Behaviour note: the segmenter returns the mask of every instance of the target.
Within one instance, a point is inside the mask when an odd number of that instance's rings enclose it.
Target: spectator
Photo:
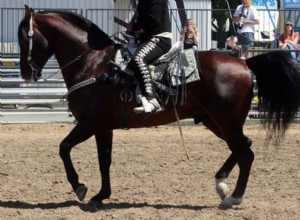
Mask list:
[[[200,35],[198,31],[195,23],[192,19],[188,19],[185,23],[185,25],[180,34],[180,40],[183,41],[184,45],[184,49],[187,49],[192,48],[196,50],[198,50],[198,46],[200,39]]]
[[[258,25],[259,23],[259,16],[257,11],[256,8],[250,5],[250,0],[241,0],[242,4],[238,6],[235,12],[233,17],[232,22],[236,24],[236,36],[232,36],[226,39],[226,45],[230,46],[233,50],[233,52],[238,53],[242,52],[242,56],[243,54],[246,60],[251,57],[252,53],[248,51],[248,50],[254,46],[254,25]]]
[[[279,49],[286,49],[293,50],[298,49],[298,42],[299,36],[298,32],[296,32],[295,33],[293,24],[291,21],[287,21],[285,25],[285,28],[284,33],[282,33],[279,37]],[[296,53],[297,52],[291,52],[291,54],[295,59],[297,58]]]

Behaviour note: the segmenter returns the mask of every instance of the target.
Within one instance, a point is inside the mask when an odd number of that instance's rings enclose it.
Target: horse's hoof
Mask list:
[[[81,184],[75,191],[75,193],[79,200],[82,201],[84,200],[88,189],[84,184]]]
[[[220,207],[220,208],[225,209],[232,208],[233,205],[240,205],[242,201],[242,198],[235,198],[231,196],[226,198],[221,202]]]
[[[95,201],[91,200],[86,204],[85,209],[85,211],[94,212],[96,212],[100,210],[102,206],[102,203],[100,202]]]
[[[228,196],[230,190],[229,189],[228,185],[224,182],[223,183],[224,179],[216,179],[216,190],[222,201],[223,200]]]

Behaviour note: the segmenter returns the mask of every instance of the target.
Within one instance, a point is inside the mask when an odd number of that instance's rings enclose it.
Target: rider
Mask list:
[[[139,81],[142,95],[142,106],[134,108],[134,112],[139,114],[144,113],[158,112],[162,110],[156,96],[155,90],[154,90],[150,73],[148,64],[169,51],[172,45],[171,40],[171,25],[168,6],[168,0],[139,0],[137,7],[136,13],[132,22],[129,23],[127,27],[127,31],[137,35],[137,39],[139,46],[128,66],[129,69],[134,71]]]

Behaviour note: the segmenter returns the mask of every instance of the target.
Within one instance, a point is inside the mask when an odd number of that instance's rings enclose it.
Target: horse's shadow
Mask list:
[[[77,201],[70,201],[54,203],[55,202],[43,203],[36,203],[38,204],[29,203],[21,201],[0,201],[0,207],[6,208],[19,209],[33,209],[37,208],[45,210],[49,209],[66,208],[66,207],[79,206],[83,205],[83,204]]]
[[[123,202],[119,203],[107,203],[102,205],[101,209],[105,210],[112,209],[121,209],[138,208],[142,208],[151,207],[157,209],[178,209],[193,210],[195,211],[205,209],[209,209],[215,207],[213,206],[196,206],[183,204],[181,205],[162,204],[151,204],[144,202],[146,203],[132,203]]]
[[[36,203],[38,204],[29,203],[21,201],[0,201],[0,207],[6,208],[17,209],[34,209],[36,208],[44,210],[61,208],[65,208],[69,207],[78,206],[81,210],[85,211],[86,209],[86,204],[76,201],[69,201],[54,203],[56,202],[44,203]],[[159,204],[139,203],[133,203],[122,202],[118,203],[108,203],[102,204],[100,210],[120,209],[139,208],[151,207],[157,209],[177,209],[194,210],[194,211],[206,209],[217,208],[214,206],[196,206],[183,204],[181,205]]]

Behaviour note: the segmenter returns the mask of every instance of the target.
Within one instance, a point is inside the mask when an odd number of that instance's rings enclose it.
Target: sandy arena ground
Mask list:
[[[279,219],[286,220],[299,219],[300,211],[300,124],[294,124],[288,132],[285,140],[278,148],[272,145],[264,146],[265,133],[260,125],[245,125],[245,132],[253,141],[252,148],[256,156],[253,166],[247,190],[242,204],[229,210],[222,210],[218,208],[220,200],[215,191],[214,175],[229,155],[229,151],[225,143],[214,135],[203,126],[183,126],[183,132],[187,151],[190,156],[190,160],[186,159],[185,151],[182,146],[178,127],[164,126],[153,128],[133,129],[128,131],[118,130],[114,132],[113,163],[111,168],[112,194],[111,198],[106,200],[102,210],[95,213],[84,212],[81,208],[85,205],[78,201],[67,181],[63,165],[58,153],[60,141],[65,137],[74,125],[70,123],[60,124],[5,124],[0,126],[0,219],[28,219],[32,220],[59,219],[85,220],[92,219],[221,219],[245,219],[249,220],[268,219]],[[71,154],[81,181],[89,187],[86,202],[99,191],[100,182],[95,143],[93,137],[86,142],[75,147]],[[232,191],[235,184],[238,171],[236,166],[228,179],[229,186]]]

